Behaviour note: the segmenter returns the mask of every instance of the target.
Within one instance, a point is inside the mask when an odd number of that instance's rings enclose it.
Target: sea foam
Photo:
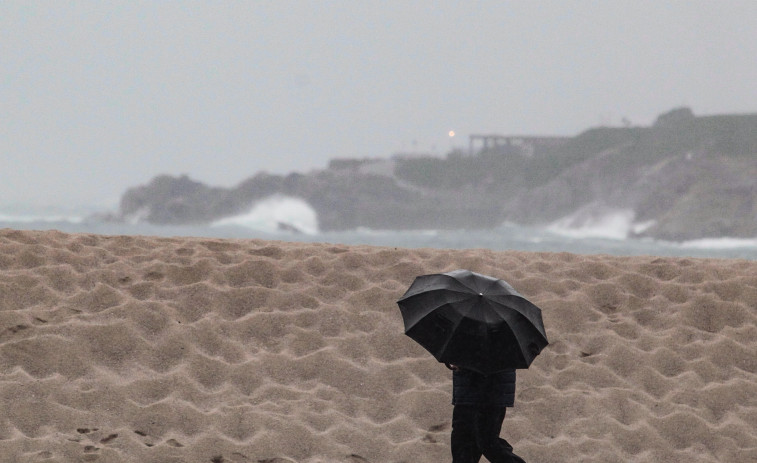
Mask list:
[[[224,218],[212,223],[213,227],[226,226],[239,226],[271,233],[286,231],[293,231],[308,234],[315,234],[319,231],[316,211],[305,201],[299,198],[276,195],[264,199],[254,204],[249,212],[240,215]]]
[[[748,239],[746,238],[738,238],[724,237],[722,238],[710,238],[687,241],[682,243],[681,247],[685,248],[704,249],[726,249],[749,248],[753,248],[757,247],[757,238]]]
[[[635,214],[633,210],[609,210],[597,214],[584,211],[567,216],[554,222],[547,227],[547,231],[560,235],[575,238],[600,238],[622,240],[628,238],[630,232],[638,230],[638,224],[634,224]]]

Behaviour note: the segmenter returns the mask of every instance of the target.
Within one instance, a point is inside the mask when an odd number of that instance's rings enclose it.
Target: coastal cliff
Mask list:
[[[333,160],[327,168],[306,174],[272,175],[260,172],[233,188],[210,187],[185,176],[158,176],[145,185],[129,189],[123,194],[116,220],[143,221],[155,224],[201,224],[248,212],[256,202],[275,195],[302,198],[316,211],[321,231],[347,230],[362,227],[377,229],[462,229],[493,228],[505,222],[544,226],[558,222],[568,227],[583,227],[610,214],[623,214],[629,222],[629,235],[677,241],[713,237],[757,237],[757,114],[739,115],[696,116],[686,107],[663,113],[651,127],[593,128],[558,143],[530,143],[515,139],[513,143],[489,147],[473,153],[453,152],[444,158],[396,156],[390,159]]]

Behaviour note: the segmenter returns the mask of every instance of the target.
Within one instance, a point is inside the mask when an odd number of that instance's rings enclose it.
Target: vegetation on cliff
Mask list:
[[[451,152],[444,158],[425,157],[376,160],[334,160],[328,168],[308,174],[272,175],[259,173],[231,189],[209,187],[186,177],[160,176],[143,186],[130,189],[123,195],[119,215],[122,220],[142,220],[159,224],[203,223],[246,212],[257,201],[276,194],[302,198],[316,210],[321,230],[341,230],[365,227],[380,229],[492,228],[506,221],[541,226],[567,217],[576,227],[614,210],[630,211],[639,225],[637,235],[676,240],[726,236],[757,237],[757,115],[696,116],[687,108],[680,108],[661,115],[652,127],[595,127],[557,144],[506,145],[476,153]]]

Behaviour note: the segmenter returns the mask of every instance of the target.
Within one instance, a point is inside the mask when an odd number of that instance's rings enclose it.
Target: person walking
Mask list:
[[[451,450],[454,463],[478,463],[483,455],[491,463],[526,463],[522,458],[513,453],[513,447],[504,439],[499,436],[507,408],[514,406],[516,375],[515,369],[508,369],[487,375],[449,364],[445,364],[453,373],[453,410],[451,440]]]

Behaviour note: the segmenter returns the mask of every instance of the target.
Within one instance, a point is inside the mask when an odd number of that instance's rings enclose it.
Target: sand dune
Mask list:
[[[757,261],[595,256],[474,250],[435,250],[231,240],[81,235],[1,230],[0,245],[0,462],[325,462],[420,463],[449,461],[451,377],[448,371],[405,335],[396,302],[417,275],[463,268],[503,278],[541,308],[551,343],[529,370],[519,372],[516,407],[509,411],[502,432],[527,461],[540,463],[587,462],[757,462]]]

